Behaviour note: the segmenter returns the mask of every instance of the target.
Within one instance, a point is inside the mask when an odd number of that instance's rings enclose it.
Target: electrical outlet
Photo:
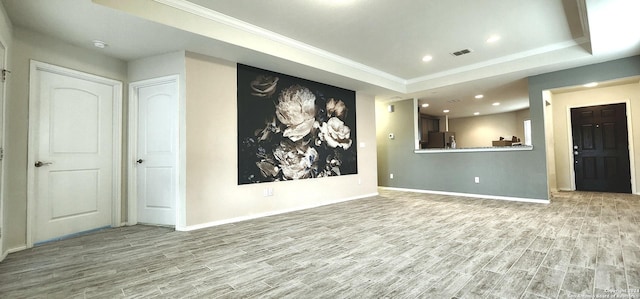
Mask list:
[[[480,179],[479,177],[475,177],[474,180],[474,181],[477,185],[478,183],[479,185]]]
[[[391,172],[389,176],[391,180],[392,179],[394,178],[394,174],[392,173]]]

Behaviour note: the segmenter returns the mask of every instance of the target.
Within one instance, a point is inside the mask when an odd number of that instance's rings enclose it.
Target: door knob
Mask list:
[[[144,160],[142,159],[138,159],[136,162],[139,164],[143,163]]]
[[[35,163],[35,167],[39,167],[46,166],[53,164],[53,162],[46,162],[38,161]]]

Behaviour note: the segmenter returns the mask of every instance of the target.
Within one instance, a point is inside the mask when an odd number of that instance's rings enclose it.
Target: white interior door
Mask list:
[[[30,150],[32,154],[29,166],[32,174],[29,184],[33,193],[32,201],[34,206],[34,226],[31,230],[33,243],[55,239],[76,233],[114,225],[114,214],[119,214],[114,208],[114,203],[119,203],[119,183],[116,179],[119,166],[119,145],[114,145],[114,140],[118,140],[120,124],[114,122],[115,106],[118,89],[111,85],[95,81],[93,76],[83,77],[82,73],[71,75],[32,67],[33,74],[30,103]]]
[[[177,77],[166,77],[142,82],[132,83],[132,105],[136,105],[132,110],[135,116],[137,126],[133,135],[137,140],[131,142],[136,145],[136,150],[132,157],[134,161],[136,210],[137,222],[150,224],[171,225],[176,225],[176,208],[178,184],[177,172],[178,150],[178,86]]]

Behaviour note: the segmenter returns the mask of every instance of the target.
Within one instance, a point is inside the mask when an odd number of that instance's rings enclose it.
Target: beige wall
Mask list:
[[[175,52],[167,53],[135,60],[128,62],[128,81],[133,82],[167,76],[172,75],[180,75],[180,80],[184,81],[185,65],[185,51],[177,51]]]
[[[516,111],[515,110],[516,116],[515,133],[511,135],[516,136],[521,139],[521,141],[524,145],[524,121],[530,119],[530,110],[528,109],[525,109]]]
[[[186,212],[188,229],[215,224],[229,222],[252,217],[315,206],[377,193],[376,149],[375,136],[375,106],[373,97],[360,94],[356,94],[357,110],[357,141],[366,145],[358,148],[358,174],[336,177],[244,185],[237,185],[237,128],[236,63],[191,53],[187,53],[186,64],[186,91],[187,101],[186,105],[187,151]],[[273,188],[273,197],[263,197],[263,188]]]
[[[524,142],[524,136],[523,121],[529,118],[529,108],[524,110],[488,115],[484,115],[461,118],[449,119],[449,131],[454,132],[458,148],[481,147],[488,147],[492,146],[492,141],[499,140],[499,137],[505,137],[516,136]]]
[[[11,43],[12,35],[11,33],[13,28],[9,18],[8,17],[5,10],[3,5],[0,4],[0,41],[6,43],[5,47],[8,47]]]
[[[359,174],[340,177],[242,186],[237,185],[236,148],[236,64],[196,54],[187,54],[183,51],[127,62],[99,54],[99,50],[81,48],[23,28],[14,28],[13,33],[13,42],[9,48],[12,73],[7,85],[6,118],[5,182],[3,224],[3,251],[23,248],[26,244],[27,214],[27,178],[29,64],[32,59],[113,79],[126,83],[156,77],[177,74],[181,77],[181,100],[187,103],[183,108],[181,120],[186,138],[183,150],[186,154],[186,176],[182,177],[186,192],[180,205],[188,218],[177,226],[188,229],[314,206],[377,194],[377,183],[374,114],[374,100],[372,96],[357,94],[358,128],[358,141],[364,145],[358,152]],[[127,89],[125,84],[124,105],[123,159],[127,157]],[[263,191],[267,187],[274,189],[274,197],[263,197]],[[126,192],[126,168],[123,172],[123,192]],[[125,193],[122,205],[124,209],[127,205]],[[0,34],[7,34],[1,29]]]
[[[0,42],[4,46],[6,57],[0,57],[0,59],[4,59],[10,55],[12,40],[12,26],[2,4],[0,4]],[[8,211],[3,206],[3,199],[5,191],[4,178],[0,176],[0,262],[5,255],[7,246],[5,240],[4,234],[6,231],[8,215]],[[5,131],[4,122],[0,124],[0,147],[4,148],[6,143],[4,137],[4,129]],[[2,121],[2,119],[5,114],[3,110],[4,106],[2,101],[0,99],[0,114],[1,112],[0,121]],[[13,69],[8,59],[3,61],[5,69]],[[5,85],[4,92],[0,97],[4,97],[8,94],[7,87]],[[0,167],[4,168],[4,163],[0,161]],[[1,173],[6,176],[6,172]]]
[[[632,124],[630,131],[633,135],[633,142],[632,147],[635,153],[631,160],[635,160],[635,165],[632,165],[632,174],[635,170],[636,175],[634,184],[637,188],[639,182],[638,177],[640,170],[638,162],[640,162],[640,118],[638,114],[640,111],[640,83],[631,84],[609,87],[598,88],[582,91],[566,93],[553,94],[553,99],[552,103],[553,111],[553,121],[555,148],[556,172],[557,186],[559,190],[572,190],[571,178],[571,153],[570,148],[572,144],[569,133],[570,121],[568,118],[568,112],[570,108],[608,104],[630,102],[630,107],[627,112],[628,117],[631,116]]]
[[[29,64],[32,59],[125,82],[181,73],[181,97],[187,106],[181,106],[183,134],[186,164],[182,181],[186,194],[179,206],[188,219],[178,224],[178,228],[190,229],[331,203],[376,194],[377,184],[374,114],[374,100],[372,96],[357,94],[358,128],[358,141],[365,144],[358,151],[359,174],[330,178],[238,186],[236,160],[236,64],[201,55],[178,52],[127,62],[101,55],[98,50],[80,48],[22,28],[15,28],[11,52],[12,74],[8,84],[7,108],[6,157],[4,219],[5,224],[3,238],[5,251],[25,248],[27,227],[26,176],[27,167]],[[274,197],[263,197],[263,191],[267,187],[274,189]],[[125,131],[123,143],[123,153],[126,158],[127,144]],[[127,91],[125,87],[124,119],[126,123]],[[126,191],[126,172],[123,172],[123,191]]]
[[[547,171],[549,191],[551,192],[555,192],[558,190],[557,183],[556,164],[555,157],[555,146],[554,129],[553,125],[554,121],[553,114],[552,95],[550,91],[547,90],[543,91],[544,112],[545,146]]]
[[[6,100],[6,120],[5,183],[4,198],[5,220],[5,251],[26,246],[26,229],[27,189],[26,185],[27,165],[29,67],[31,59],[85,72],[125,82],[127,73],[126,62],[102,55],[96,51],[77,47],[22,28],[17,27],[13,30],[14,35],[10,58],[12,67],[12,72],[8,82],[8,92]]]

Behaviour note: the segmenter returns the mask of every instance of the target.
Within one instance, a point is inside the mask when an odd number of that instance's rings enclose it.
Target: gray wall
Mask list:
[[[603,81],[640,75],[640,55],[628,58],[529,77],[530,116],[532,123],[532,138],[534,147],[532,151],[419,154],[414,154],[413,127],[413,100],[408,100],[392,103],[376,103],[376,114],[378,157],[378,180],[380,186],[425,190],[537,199],[548,199],[548,190],[546,164],[544,125],[544,103],[541,91],[559,87],[579,85],[594,81]],[[386,107],[390,104],[395,105],[395,112],[389,113]],[[473,180],[475,176],[480,177],[480,184],[475,184]],[[395,134],[395,140],[387,139],[390,132]],[[389,178],[390,173],[394,173],[394,179]]]
[[[580,85],[591,82],[612,80],[622,78],[640,75],[640,55],[626,58],[565,70],[535,76],[529,77],[529,92],[530,102],[542,103],[542,91],[560,87]]]
[[[580,85],[591,82],[599,82],[640,75],[640,55],[626,58],[565,70],[534,76],[530,77],[528,82],[529,86],[529,95],[531,103],[543,103],[543,91],[560,87]],[[563,170],[552,171],[551,179],[556,180],[556,173],[561,172]],[[554,158],[557,168],[560,164],[558,158]],[[593,102],[586,99],[585,103]],[[635,118],[634,114],[630,114],[632,118]],[[552,102],[552,106],[557,103]],[[614,92],[611,96],[615,96]],[[553,120],[554,124],[557,121]]]
[[[545,164],[538,161],[544,161],[543,127],[541,123],[532,129],[540,132],[534,133],[534,151],[496,152],[473,152],[414,154],[413,100],[406,100],[394,103],[394,112],[390,113],[386,110],[389,103],[376,103],[376,113],[378,156],[378,180],[380,186],[426,190],[535,199],[548,199]],[[531,109],[532,119],[542,119],[542,105],[536,109]],[[389,140],[388,133],[395,133],[395,139]],[[474,180],[476,176],[480,177],[480,183],[475,185]],[[389,178],[390,173],[394,173],[394,179]]]

